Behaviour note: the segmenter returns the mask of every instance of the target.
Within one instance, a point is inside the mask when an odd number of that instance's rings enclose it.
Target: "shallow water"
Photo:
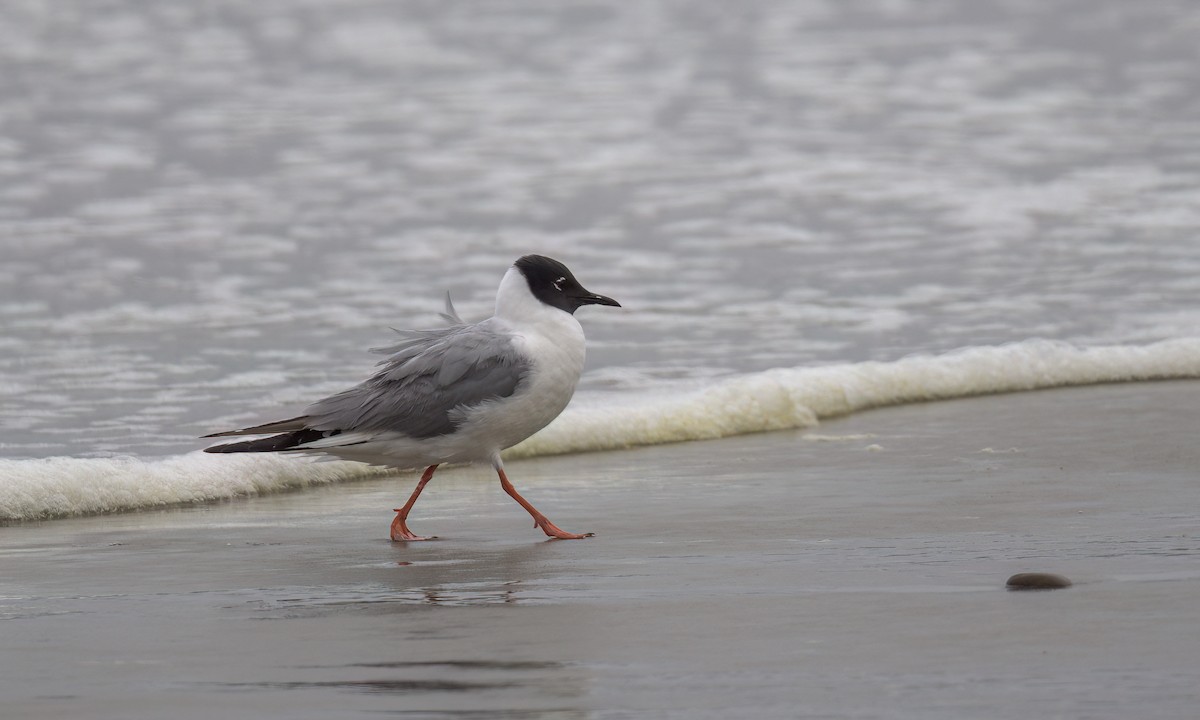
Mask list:
[[[1195,35],[1200,9],[1188,2],[833,2],[539,3],[229,2],[160,4],[17,1],[0,18],[0,332],[3,457],[165,455],[196,449],[198,435],[233,424],[270,419],[362,378],[373,362],[362,350],[387,342],[387,328],[432,325],[446,289],[469,319],[487,316],[497,280],[515,256],[536,250],[567,260],[587,287],[623,300],[626,311],[584,310],[591,355],[581,391],[643,393],[773,368],[877,360],[1041,337],[1087,345],[1141,343],[1196,335],[1200,261],[1200,139]]]

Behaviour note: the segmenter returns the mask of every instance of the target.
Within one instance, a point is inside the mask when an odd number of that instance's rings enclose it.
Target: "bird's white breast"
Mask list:
[[[531,369],[511,397],[484,405],[470,412],[460,432],[465,430],[492,453],[516,444],[544,427],[562,412],[572,397],[583,368],[586,353],[584,331],[573,315],[541,303],[530,293],[523,277],[513,270],[503,280],[498,296],[496,319],[504,329],[512,334],[515,347],[531,364]]]

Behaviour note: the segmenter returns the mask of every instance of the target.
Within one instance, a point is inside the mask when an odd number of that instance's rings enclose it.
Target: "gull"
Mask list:
[[[537,254],[519,258],[506,272],[498,288],[494,316],[472,325],[459,319],[447,294],[445,314],[449,327],[432,330],[400,331],[401,342],[374,351],[388,356],[371,377],[356,386],[312,403],[299,417],[210,435],[205,438],[250,435],[268,436],[207,447],[209,453],[273,452],[322,454],[391,468],[425,468],[412,494],[391,523],[390,536],[396,542],[432,539],[414,534],[406,525],[409,512],[441,463],[489,462],[498,474],[502,488],[533,517],[534,526],[553,539],[579,539],[593,535],[566,532],[553,523],[517,492],[505,473],[500,453],[546,426],[565,409],[574,392],[585,360],[585,337],[574,311],[585,305],[621,306],[616,300],[584,289],[565,264]]]

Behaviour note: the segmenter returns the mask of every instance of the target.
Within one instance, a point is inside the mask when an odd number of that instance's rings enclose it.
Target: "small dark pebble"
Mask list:
[[[1035,572],[1031,573],[1021,573],[1011,576],[1006,583],[1006,587],[1011,590],[1046,590],[1067,588],[1071,586],[1073,582],[1064,576],[1056,574]]]

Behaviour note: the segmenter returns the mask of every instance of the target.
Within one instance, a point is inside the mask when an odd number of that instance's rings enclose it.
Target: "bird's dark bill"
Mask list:
[[[609,297],[596,294],[587,294],[577,299],[580,305],[593,304],[617,307],[621,307],[620,303]]]

